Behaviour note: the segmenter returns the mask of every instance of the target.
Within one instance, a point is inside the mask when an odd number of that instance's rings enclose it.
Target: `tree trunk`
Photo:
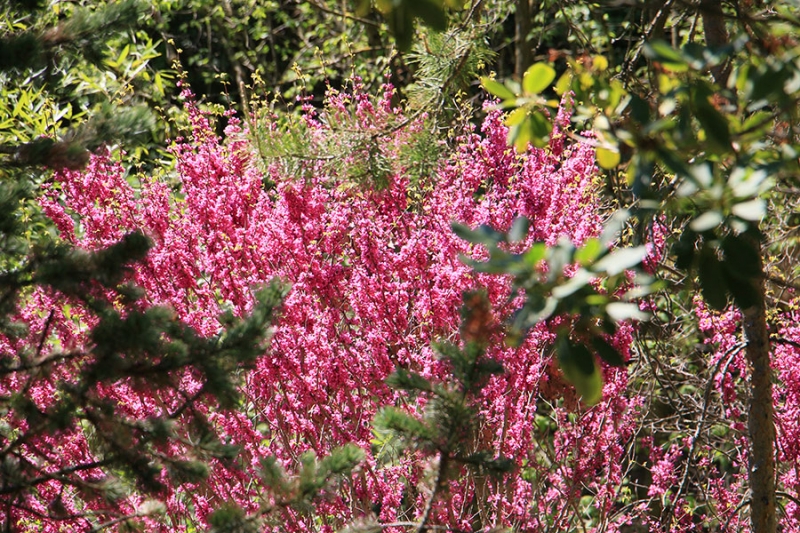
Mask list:
[[[515,25],[515,76],[521,80],[525,72],[531,63],[531,51],[528,39],[532,26],[530,0],[516,0]]]
[[[701,13],[703,24],[706,43],[709,47],[718,48],[727,45],[729,40],[729,36],[725,24],[725,19],[720,0],[701,0],[699,8]],[[711,72],[715,82],[722,86],[726,86],[728,77],[730,73],[730,62],[725,62],[712,68]]]
[[[749,458],[749,482],[751,494],[750,509],[751,515],[752,533],[776,533],[775,468],[774,450],[775,432],[773,417],[772,374],[770,363],[770,345],[765,314],[764,286],[763,277],[752,280],[760,296],[758,305],[742,310],[744,322],[745,351],[750,371],[750,393],[748,419],[748,427],[750,443]],[[753,238],[752,245],[760,251],[760,244]]]

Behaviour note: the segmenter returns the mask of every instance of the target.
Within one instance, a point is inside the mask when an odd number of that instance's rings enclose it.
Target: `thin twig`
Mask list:
[[[709,377],[704,394],[703,401],[703,409],[695,431],[690,449],[687,456],[683,476],[680,484],[674,499],[676,503],[686,488],[688,481],[689,473],[697,446],[698,441],[704,425],[709,406],[711,393],[713,388],[715,375],[716,375],[724,359],[726,361],[722,371],[723,379],[725,374],[734,357],[745,347],[745,343],[737,343],[726,352],[727,360],[721,357],[717,362]]]
[[[440,487],[444,480],[448,457],[446,453],[440,450],[439,459],[439,463],[436,477],[432,491],[416,531],[416,533],[423,533],[427,530],[426,526],[432,512],[432,508]]]

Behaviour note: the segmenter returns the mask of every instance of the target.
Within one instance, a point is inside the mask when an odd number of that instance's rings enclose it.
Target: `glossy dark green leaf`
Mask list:
[[[748,280],[753,279],[761,275],[761,258],[759,252],[754,246],[752,241],[747,237],[740,235],[728,235],[722,242],[722,246],[724,253],[724,257],[725,267],[732,276],[740,280]]]
[[[705,131],[707,141],[715,148],[721,151],[727,151],[731,149],[731,138],[728,120],[712,105],[708,99],[712,93],[708,88],[703,86],[696,89],[693,93],[692,99],[694,115],[700,123]]]
[[[587,347],[580,343],[573,343],[569,339],[562,337],[557,340],[556,347],[559,364],[564,375],[574,386],[586,404],[593,405],[602,398],[602,378],[595,364],[594,357]]]
[[[748,309],[762,304],[762,295],[753,280],[743,280],[734,276],[730,269],[726,265],[723,269],[723,275],[727,282],[729,290],[737,307],[741,309]]]
[[[695,254],[695,243],[698,235],[693,231],[689,229],[685,229],[682,233],[678,241],[672,246],[672,253],[676,256],[675,265],[678,269],[685,270],[690,269],[693,263]]]
[[[723,270],[714,250],[706,246],[701,250],[699,265],[699,279],[703,297],[710,307],[716,310],[723,310],[727,305],[727,284],[723,274]]]
[[[531,138],[530,142],[540,148],[545,146],[549,140],[549,136],[552,130],[552,121],[540,111],[532,112],[526,122],[529,124]]]
[[[645,125],[650,123],[651,110],[647,101],[636,95],[632,95],[630,105],[631,113],[634,120],[640,124]]]
[[[596,336],[591,339],[591,344],[601,359],[612,366],[625,366],[625,362],[620,353],[607,341],[602,337]]]
[[[409,10],[412,15],[420,18],[427,27],[440,32],[447,29],[447,18],[444,10],[441,1],[431,0],[414,0],[406,2]]]

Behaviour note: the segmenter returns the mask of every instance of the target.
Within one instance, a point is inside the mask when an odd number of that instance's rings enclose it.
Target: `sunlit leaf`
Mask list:
[[[710,210],[702,214],[696,218],[690,223],[690,227],[694,232],[701,233],[717,227],[724,219],[723,215],[718,211],[714,210]]]
[[[648,314],[640,310],[638,304],[627,302],[611,302],[606,307],[606,312],[614,321],[619,322],[627,320],[647,321],[650,317]]]
[[[606,70],[609,64],[608,60],[605,56],[597,55],[592,58],[592,65],[594,69],[601,72]]]
[[[536,243],[525,253],[523,257],[525,262],[531,266],[535,266],[541,261],[545,258],[547,251],[547,247],[545,243]]]
[[[518,126],[527,118],[528,114],[528,110],[524,107],[519,107],[508,114],[504,122],[506,126]]]
[[[554,89],[557,95],[562,95],[568,91],[571,85],[572,81],[572,73],[568,71],[563,74],[558,80],[555,85]]]
[[[599,239],[595,238],[587,240],[581,247],[576,250],[574,257],[575,261],[585,267],[593,261],[603,252],[604,248]]]
[[[503,100],[515,99],[516,95],[503,84],[489,77],[481,77],[481,83],[485,90],[491,94]]]
[[[766,214],[766,204],[765,200],[758,198],[752,200],[732,205],[731,212],[741,219],[753,222],[759,222]]]
[[[534,95],[538,94],[547,88],[555,78],[556,72],[552,67],[544,63],[536,63],[529,67],[523,76],[523,89],[526,94],[530,95]]]
[[[554,298],[562,299],[576,292],[587,285],[593,277],[592,273],[584,269],[579,269],[569,280],[553,289],[552,294]]]
[[[612,169],[618,166],[621,159],[619,151],[605,148],[603,147],[598,147],[596,151],[596,156],[598,164],[605,169]]]
[[[592,270],[596,272],[606,272],[608,275],[613,276],[620,273],[641,263],[641,262],[647,254],[647,248],[644,245],[635,247],[619,249],[604,257],[593,265]]]

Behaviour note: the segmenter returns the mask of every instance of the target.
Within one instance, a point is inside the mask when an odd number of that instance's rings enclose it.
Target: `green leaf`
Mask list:
[[[772,186],[772,182],[768,177],[767,171],[763,169],[758,169],[754,170],[737,167],[729,174],[728,185],[736,199],[750,199],[762,192],[764,192]]]
[[[441,32],[447,29],[447,18],[440,1],[430,0],[415,0],[411,1],[407,1],[411,14],[418,17],[423,21],[425,25],[436,31]]]
[[[567,71],[562,75],[556,83],[554,89],[557,95],[562,95],[568,91],[571,85],[573,76],[571,72]]]
[[[517,126],[521,124],[525,121],[528,115],[528,109],[524,107],[519,107],[508,114],[504,122],[506,126]]]
[[[598,147],[596,151],[596,156],[598,164],[605,169],[612,169],[618,166],[621,160],[620,154],[618,150],[614,150],[601,147]]]
[[[614,321],[619,322],[627,320],[647,321],[650,317],[648,314],[640,310],[638,304],[627,302],[611,302],[606,307],[606,312]]]
[[[619,249],[604,257],[595,263],[592,267],[593,272],[605,272],[611,276],[618,274],[641,263],[641,262],[647,254],[647,248],[644,245],[635,247]]]
[[[594,357],[585,345],[572,342],[563,337],[557,341],[556,346],[559,364],[566,379],[572,383],[583,400],[588,405],[592,405],[598,402],[602,396],[602,379],[594,361]]]
[[[583,245],[575,251],[574,260],[583,266],[587,266],[597,258],[605,249],[598,238],[590,238]]]
[[[665,68],[677,72],[685,72],[689,70],[688,63],[681,53],[664,41],[655,41],[645,44],[644,52],[647,57],[660,63]]]
[[[672,251],[676,258],[675,265],[678,269],[685,270],[689,269],[693,264],[695,252],[695,242],[697,238],[697,234],[693,231],[687,228],[681,235],[678,241],[673,246]]]
[[[695,100],[695,106],[694,113],[706,133],[706,139],[714,149],[720,152],[728,152],[731,148],[731,133],[729,128],[727,119],[706,100],[703,91],[698,91]]]
[[[548,249],[545,243],[535,243],[523,256],[523,259],[525,263],[533,267],[537,266],[545,257]]]
[[[731,211],[734,215],[744,220],[752,222],[759,222],[766,214],[766,204],[765,200],[758,198],[748,201],[739,203],[732,206]]]
[[[509,100],[516,99],[516,95],[504,85],[497,81],[488,77],[481,77],[481,83],[485,90],[491,94],[503,100]]]
[[[752,280],[743,280],[737,277],[732,272],[726,263],[723,273],[729,290],[737,307],[741,309],[747,309],[758,306],[763,304],[762,295]]]
[[[750,280],[759,277],[762,273],[760,252],[753,246],[749,238],[739,235],[728,235],[722,242],[722,246],[724,253],[724,259],[725,267],[732,276],[740,280]]]
[[[578,291],[582,288],[586,286],[593,277],[592,273],[584,269],[578,269],[571,279],[560,285],[552,289],[552,296],[558,299],[562,299]]]
[[[705,212],[691,222],[690,225],[691,230],[697,233],[701,233],[715,228],[723,222],[724,218],[720,212],[715,210],[711,210]]]
[[[529,95],[534,95],[538,94],[549,86],[555,78],[556,74],[555,70],[550,66],[544,63],[537,63],[529,67],[525,73],[523,79],[523,88],[525,93]]]
[[[486,225],[482,225],[475,229],[471,229],[467,226],[453,222],[451,226],[455,234],[466,241],[479,244],[483,244],[489,247],[493,247],[500,243],[505,241],[505,236],[501,233]]]
[[[727,306],[727,291],[728,287],[723,274],[723,270],[714,250],[706,245],[701,252],[699,267],[699,278],[702,294],[705,300],[711,308],[721,311]]]
[[[540,148],[545,146],[548,142],[550,133],[552,130],[552,122],[540,110],[535,112],[531,113],[528,121],[531,132],[531,143]]]
[[[619,352],[609,343],[602,337],[596,336],[591,339],[591,344],[600,357],[602,359],[607,363],[612,366],[620,367],[626,364]]]
[[[525,217],[519,217],[514,220],[508,234],[508,240],[511,242],[519,242],[524,240],[528,234],[530,226],[530,220]]]

